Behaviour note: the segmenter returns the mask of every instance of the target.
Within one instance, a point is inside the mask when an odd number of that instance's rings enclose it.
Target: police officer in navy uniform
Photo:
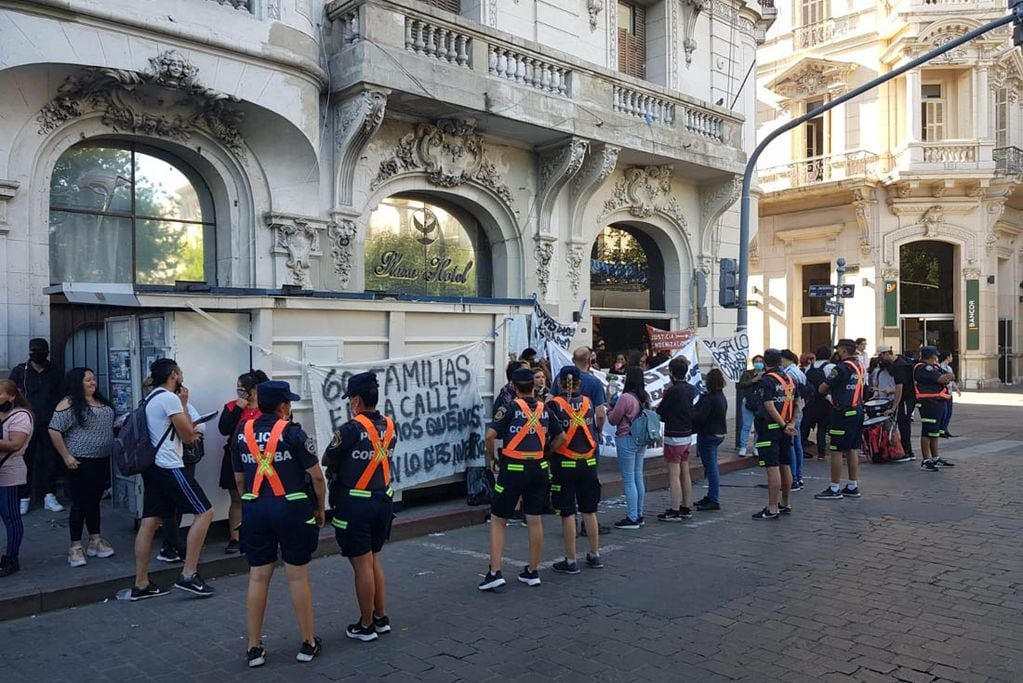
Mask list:
[[[390,485],[391,457],[396,440],[394,421],[378,412],[379,386],[375,372],[364,372],[350,377],[343,397],[348,399],[352,419],[337,430],[323,457],[323,464],[331,474],[331,499],[336,537],[343,556],[348,558],[353,568],[360,619],[346,628],[346,636],[365,642],[376,640],[379,634],[389,633],[391,629],[386,611],[385,578],[379,555],[390,534],[393,515],[392,492]]]
[[[954,378],[954,374],[944,372],[939,365],[939,350],[933,346],[926,346],[921,349],[920,361],[913,366],[913,380],[918,409],[921,419],[921,453],[923,459],[920,466],[922,470],[935,471],[943,467],[951,467],[955,465],[939,456],[939,440],[942,435],[941,422],[947,401],[952,400],[947,386]]]
[[[862,495],[858,485],[858,457],[855,451],[860,448],[863,419],[864,382],[863,369],[859,362],[858,347],[855,341],[850,339],[840,339],[836,346],[837,361],[830,370],[825,381],[817,388],[820,394],[830,394],[832,406],[829,427],[830,457],[830,487],[814,496],[817,500],[837,500],[846,497],[858,498]],[[843,459],[847,460],[849,480],[845,488],[840,485]]]
[[[478,587],[485,592],[506,584],[501,572],[507,520],[512,516],[517,501],[521,498],[529,530],[529,563],[517,578],[531,587],[540,585],[538,570],[542,552],[543,532],[541,519],[549,489],[549,464],[545,457],[545,451],[553,451],[562,446],[566,438],[560,425],[545,406],[533,396],[533,371],[527,368],[519,368],[512,373],[512,382],[516,396],[510,408],[499,407],[486,434],[487,463],[495,470],[497,478],[491,512],[490,537],[490,564],[487,574]],[[496,441],[502,439],[503,445],[500,461],[496,456]]]
[[[250,567],[248,594],[248,661],[250,667],[262,666],[266,655],[261,636],[270,583],[278,557],[283,560],[303,641],[296,659],[301,662],[311,662],[321,651],[320,639],[315,636],[312,598],[307,566],[318,544],[319,529],[324,524],[325,481],[309,438],[299,425],[290,421],[291,403],[300,399],[285,381],[268,381],[257,385],[257,398],[260,415],[237,432],[231,445],[231,458],[236,484],[242,500],[243,520],[240,532],[240,542]]]
[[[556,572],[579,575],[580,571],[576,558],[576,513],[581,513],[590,547],[586,557],[587,566],[598,569],[604,566],[599,553],[599,536],[597,516],[601,487],[598,479],[596,453],[599,442],[596,409],[589,397],[581,395],[582,386],[581,372],[577,366],[564,366],[559,372],[557,382],[560,394],[546,403],[551,414],[565,432],[565,442],[550,455],[552,503],[562,518],[562,529],[566,554],[564,560],[556,562],[552,567]]]
[[[758,409],[755,414],[756,447],[761,461],[767,469],[769,501],[767,507],[752,515],[753,519],[762,520],[778,519],[781,514],[790,514],[789,498],[792,484],[791,461],[792,439],[797,437],[795,426],[798,422],[800,409],[796,400],[795,382],[780,366],[783,354],[778,349],[768,348],[763,355],[766,370],[758,381],[754,394]]]

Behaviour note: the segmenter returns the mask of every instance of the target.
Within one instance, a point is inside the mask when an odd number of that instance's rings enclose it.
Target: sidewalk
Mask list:
[[[88,558],[88,566],[72,569],[66,561],[69,542],[67,512],[52,513],[36,507],[24,518],[25,536],[20,556],[22,570],[17,574],[0,579],[0,621],[91,603],[114,597],[118,591],[131,586],[134,578],[134,549],[135,520],[126,513],[110,509],[108,500],[103,503],[103,536],[116,549],[116,555],[108,559]],[[400,540],[483,523],[489,511],[487,506],[470,507],[461,499],[441,503],[414,507],[399,513],[393,527],[392,540]],[[226,522],[220,522],[211,527],[199,570],[205,578],[214,578],[248,571],[244,556],[223,554],[227,539]],[[600,464],[602,495],[607,498],[623,493],[616,459],[602,458]],[[160,546],[159,535],[154,542],[150,574],[160,585],[169,585],[177,578],[181,565],[160,563],[155,558]],[[667,473],[662,458],[653,456],[645,463],[646,486],[652,490],[667,488]],[[718,463],[722,474],[755,465],[755,458],[737,458],[732,449],[722,448]],[[337,553],[332,530],[328,527],[323,530],[317,556]],[[703,479],[703,469],[695,455],[690,468],[694,479]]]

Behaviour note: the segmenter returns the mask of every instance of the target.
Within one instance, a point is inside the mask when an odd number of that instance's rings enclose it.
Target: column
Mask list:
[[[979,66],[973,70],[972,79],[974,110],[973,114],[974,122],[974,137],[979,140],[987,140],[991,137],[989,116],[991,95],[988,84],[988,66]]]
[[[906,136],[905,140],[907,144],[921,141],[921,77],[919,68],[908,72],[905,79],[906,87],[906,117],[905,121],[906,131]]]

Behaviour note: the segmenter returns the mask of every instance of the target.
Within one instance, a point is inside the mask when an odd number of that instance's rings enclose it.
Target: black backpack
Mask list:
[[[823,368],[825,367],[814,364],[806,369],[807,385],[807,400],[822,401],[826,400],[826,396],[819,393],[819,386],[827,380]]]
[[[160,392],[167,391],[163,389],[156,389],[134,410],[130,413],[111,445],[111,456],[120,473],[127,476],[140,474],[154,466],[156,454],[173,429],[172,423],[154,447],[152,442],[146,417],[146,409],[150,401]]]

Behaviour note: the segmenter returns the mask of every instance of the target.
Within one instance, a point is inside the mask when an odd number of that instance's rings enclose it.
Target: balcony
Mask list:
[[[1010,146],[993,149],[993,155],[997,172],[1001,174],[1012,175],[1023,175],[1023,149],[1013,146]]]
[[[971,176],[977,174],[989,174],[995,171],[993,146],[991,142],[974,139],[947,139],[938,141],[911,142],[902,147],[892,155],[890,172],[897,176]]]
[[[331,57],[334,92],[342,92],[363,82],[391,90],[387,110],[418,116],[488,116],[491,127],[508,137],[537,146],[575,135],[714,169],[742,168],[741,118],[726,109],[596,65],[556,49],[534,43],[420,3],[385,0],[337,0],[327,7],[339,48]]]
[[[764,192],[771,192],[810,187],[845,180],[878,178],[881,172],[880,157],[876,154],[861,150],[841,154],[813,157],[792,162],[785,165],[768,168],[758,172],[758,182]]]

